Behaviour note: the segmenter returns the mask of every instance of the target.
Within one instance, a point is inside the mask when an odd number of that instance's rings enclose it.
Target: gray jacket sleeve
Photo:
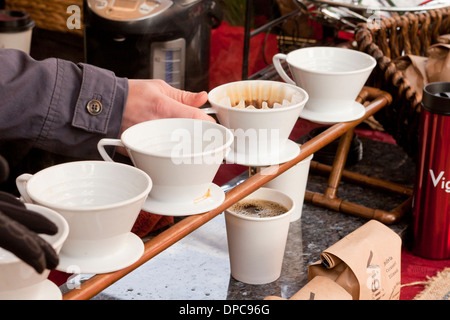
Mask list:
[[[0,141],[24,141],[31,142],[33,147],[58,154],[67,156],[86,157],[98,157],[97,143],[101,138],[108,137],[115,138],[119,135],[123,112],[128,92],[128,79],[116,77],[113,72],[83,63],[75,64],[71,62],[55,58],[37,61],[21,51],[10,49],[0,49]],[[92,109],[93,101],[96,108]]]

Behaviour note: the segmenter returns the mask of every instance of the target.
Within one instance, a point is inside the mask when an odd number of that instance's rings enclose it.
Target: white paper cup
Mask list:
[[[275,178],[271,180],[264,185],[265,187],[275,189],[283,192],[290,196],[295,201],[295,208],[291,216],[291,222],[296,221],[301,218],[307,182],[309,173],[310,163],[314,155],[310,155],[310,156],[301,161],[291,168]],[[257,171],[264,173],[264,167],[258,167]]]
[[[232,277],[239,281],[249,284],[263,284],[272,282],[280,277],[290,222],[290,217],[295,207],[294,201],[287,195],[277,190],[266,188],[260,188],[244,199],[262,199],[276,202],[286,207],[289,211],[283,214],[273,217],[261,218],[245,216],[241,214],[237,214],[227,210],[225,212],[226,226],[231,272]]]
[[[150,197],[158,201],[172,203],[184,203],[191,205],[206,195],[217,172],[232,142],[233,138],[231,131],[221,125],[212,122],[193,119],[183,119],[173,118],[148,121],[136,125],[129,128],[122,134],[120,139],[101,139],[98,145],[99,152],[105,161],[113,161],[105,150],[105,146],[112,145],[125,147],[134,165],[144,171],[152,178],[153,186]]]
[[[42,291],[44,290],[43,283],[48,277],[50,270],[46,269],[40,274],[33,268],[10,252],[4,249],[0,248],[0,300],[10,299],[29,300],[34,299],[38,299],[45,295]],[[27,209],[31,210],[40,214],[47,218],[57,225],[58,232],[54,235],[39,235],[44,239],[55,249],[56,253],[59,253],[69,233],[69,226],[65,219],[55,211],[45,207],[33,204],[26,204]]]
[[[21,50],[29,54],[31,45],[32,34],[32,30],[34,26],[34,21],[30,17],[28,13],[15,10],[0,10],[0,48],[4,48],[17,49]]]
[[[280,163],[273,159],[284,150],[290,134],[308,98],[306,91],[294,85],[276,81],[260,80],[245,80],[225,84],[217,87],[209,92],[208,98],[212,108],[206,112],[216,114],[220,123],[231,130],[235,137],[232,146],[233,153],[237,156],[233,160],[237,163],[262,163],[267,165]],[[246,100],[251,101],[269,101],[271,106],[274,102],[278,102],[281,106],[265,109],[254,109],[233,107],[237,102]]]
[[[280,53],[273,56],[273,62],[276,69],[281,78],[288,83],[297,85],[307,91],[309,95],[309,99],[304,109],[320,113],[334,113],[345,112],[349,110],[363,87],[373,69],[376,65],[376,60],[368,54],[355,50],[345,48],[333,47],[318,47],[299,48],[287,54]],[[291,79],[284,70],[282,66],[282,61],[286,61],[294,79]]]
[[[68,237],[61,251],[65,256],[82,259],[95,259],[101,261],[103,257],[111,256],[124,244],[152,187],[152,182],[148,175],[141,170],[125,164],[100,161],[79,161],[65,163],[46,168],[33,175],[29,174],[22,174],[16,180],[17,187],[24,201],[35,203],[53,209],[59,213],[67,220],[70,230]]]

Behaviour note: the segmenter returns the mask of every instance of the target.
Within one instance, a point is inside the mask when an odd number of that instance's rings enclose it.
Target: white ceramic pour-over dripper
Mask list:
[[[226,158],[227,162],[253,166],[270,165],[288,161],[297,156],[300,150],[296,144],[289,140],[289,136],[308,98],[307,92],[297,86],[276,81],[262,80],[245,80],[225,84],[217,87],[209,92],[208,97],[211,107],[207,112],[216,114],[220,123],[231,130],[234,135],[234,141],[231,147],[232,151]],[[269,101],[273,108],[262,109],[232,107],[242,101],[253,101]]]
[[[3,300],[9,299],[16,300],[53,299],[60,300],[62,295],[57,286],[47,280],[50,270],[46,269],[40,274],[30,266],[10,252],[0,248],[0,299]],[[57,212],[48,208],[39,205],[26,203],[26,208],[49,219],[56,225],[58,230],[56,234],[52,235],[47,235],[43,234],[40,236],[53,247],[56,253],[59,253],[69,233],[69,227],[67,221]]]
[[[79,273],[101,273],[115,271],[133,263],[143,254],[144,246],[141,239],[132,233],[131,230],[146,199],[152,187],[152,182],[149,176],[141,170],[126,164],[101,161],[74,161],[48,167],[32,175],[25,173],[16,178],[17,187],[22,197],[25,201],[47,207],[57,212],[63,216],[69,225],[70,231],[60,253],[60,263],[56,270],[73,273],[72,266],[77,266]],[[112,263],[117,255],[124,247],[127,252],[133,253],[117,263]]]
[[[376,60],[368,54],[351,49],[335,47],[309,47],[295,50],[287,54],[277,53],[273,58],[274,65],[281,78],[288,83],[297,85],[308,91],[309,99],[299,117],[319,123],[333,123],[349,121],[358,119],[365,115],[365,109],[361,104],[354,102],[376,64]],[[293,78],[292,80],[285,71],[282,65],[282,61],[286,61]]]
[[[143,207],[144,210],[157,214],[174,216],[195,214],[208,211],[217,206],[224,200],[224,192],[212,182],[233,141],[233,135],[229,129],[217,123],[195,119],[170,118],[147,121],[128,128],[122,135],[120,139],[101,139],[98,144],[98,150],[105,161],[113,161],[105,150],[105,146],[121,146],[125,147],[134,165],[144,171],[152,178],[153,188]]]

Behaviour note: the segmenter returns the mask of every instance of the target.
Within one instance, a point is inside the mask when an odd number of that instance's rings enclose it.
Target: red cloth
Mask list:
[[[159,215],[151,213],[141,210],[135,223],[131,231],[137,235],[137,236],[142,237],[146,236],[149,232],[154,231],[171,224],[175,221],[172,216],[167,216]]]
[[[48,280],[52,281],[54,283],[58,286],[60,286],[67,282],[68,278],[73,274],[70,274],[56,270],[52,270],[49,275]]]
[[[221,24],[218,28],[212,30],[211,35],[210,59],[209,76],[210,77],[209,84],[210,90],[222,84],[242,80],[243,51],[244,41],[244,27],[232,27],[223,20]],[[264,55],[266,61],[271,65],[273,55],[279,52],[277,40],[275,34],[269,34],[265,42],[266,33],[260,33],[250,39],[249,54],[248,65],[249,63],[248,74],[249,76],[267,66],[264,60]]]
[[[445,268],[450,266],[450,259],[446,260],[435,260],[425,259],[412,254],[407,248],[403,248],[401,258],[401,281],[402,285],[425,281],[434,276]],[[423,285],[418,284],[413,286],[402,286],[400,294],[400,300],[411,300],[424,289]]]

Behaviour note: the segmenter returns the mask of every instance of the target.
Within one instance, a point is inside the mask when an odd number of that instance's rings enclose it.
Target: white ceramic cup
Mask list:
[[[233,131],[235,137],[232,147],[235,156],[235,162],[245,164],[255,164],[259,163],[269,165],[278,163],[275,156],[282,152],[288,140],[290,134],[308,98],[306,91],[294,85],[276,81],[260,80],[245,80],[225,84],[217,87],[209,92],[208,98],[212,108],[206,112],[216,114],[220,123]],[[237,108],[231,106],[241,100],[273,101],[282,104],[284,99],[287,104],[278,108],[258,109]]]
[[[231,271],[231,275],[237,280],[249,284],[263,284],[272,282],[280,277],[290,223],[290,217],[295,207],[293,199],[284,193],[280,191],[268,188],[260,188],[244,199],[262,199],[276,202],[286,207],[289,211],[278,216],[262,218],[252,217],[234,213],[228,210],[225,211],[226,227]]]
[[[291,222],[296,221],[301,218],[307,182],[309,173],[310,163],[314,155],[309,156],[275,178],[271,180],[264,185],[265,187],[275,189],[283,192],[290,196],[295,201],[295,208],[291,216]],[[265,167],[258,167],[256,172],[261,172],[264,174]]]
[[[125,242],[152,187],[152,182],[149,176],[141,170],[125,164],[100,161],[75,161],[49,167],[34,174],[22,174],[16,180],[17,187],[24,201],[35,203],[53,209],[59,213],[67,220],[70,230],[68,237],[61,251],[64,255],[72,258],[100,260],[115,253]]]
[[[337,113],[349,110],[363,87],[373,69],[376,65],[376,60],[368,54],[355,50],[345,48],[333,47],[319,47],[300,48],[287,54],[280,53],[273,56],[273,63],[278,73],[284,81],[291,84],[295,84],[307,91],[309,95],[309,99],[304,109],[320,113]],[[290,71],[294,80],[290,78],[283,68],[282,61],[286,61]]]
[[[50,270],[46,269],[41,273],[36,272],[36,270],[10,252],[4,249],[0,248],[0,300],[11,299],[27,300],[36,299],[47,299],[44,291],[43,282],[47,280]],[[33,204],[26,204],[27,209],[40,214],[47,218],[56,224],[58,230],[56,234],[52,235],[41,234],[40,236],[50,244],[54,248],[56,253],[59,253],[69,233],[69,227],[67,222],[60,214],[55,211],[45,207]]]
[[[185,119],[171,118],[147,121],[133,126],[124,131],[119,139],[101,139],[98,144],[98,150],[105,161],[113,161],[106,151],[104,146],[124,146],[128,153],[134,165],[144,171],[152,178],[153,186],[150,197],[158,201],[172,203],[176,202],[190,204],[194,203],[206,195],[217,172],[233,140],[233,136],[230,130],[216,123],[194,119]]]

